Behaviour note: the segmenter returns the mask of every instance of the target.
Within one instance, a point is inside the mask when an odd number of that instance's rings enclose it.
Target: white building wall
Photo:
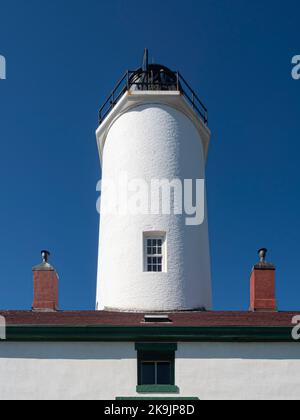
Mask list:
[[[137,355],[134,349],[134,343],[7,343],[0,343],[0,400],[35,399],[41,400],[48,399],[68,399],[73,400],[82,399],[114,399],[118,397],[135,397],[137,381]],[[230,343],[179,343],[176,355],[176,385],[180,386],[180,397],[197,397],[203,400],[226,399],[293,399],[298,400],[300,396],[300,367],[299,348],[297,343],[252,343],[248,344]]]
[[[177,355],[177,379],[182,395],[196,395],[202,400],[229,400],[233,399],[246,400],[261,400],[300,399],[300,360],[298,343],[188,343],[179,345]]]
[[[100,227],[98,282],[97,300],[99,309],[112,309],[128,311],[163,311],[211,308],[212,304],[207,213],[203,224],[199,226],[186,226],[186,215],[130,215],[109,215],[101,214]],[[120,175],[127,174],[128,180],[143,179],[150,185],[152,179],[184,180],[189,179],[196,180],[205,178],[205,159],[204,146],[198,130],[189,117],[172,107],[161,103],[148,103],[134,107],[117,117],[109,127],[103,150],[102,180],[112,180],[119,186]],[[163,273],[144,273],[143,240],[143,232],[165,232],[167,240],[167,270]],[[102,205],[106,204],[109,199],[104,190],[102,197]],[[178,104],[183,99],[179,95]]]

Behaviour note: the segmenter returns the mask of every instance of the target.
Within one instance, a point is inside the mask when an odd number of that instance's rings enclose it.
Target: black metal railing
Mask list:
[[[170,79],[161,80],[154,80],[149,72],[126,71],[126,73],[118,83],[101,108],[99,112],[99,124],[101,124],[125,93],[130,90],[141,91],[180,91],[193,108],[197,113],[205,125],[208,125],[208,111],[200,99],[180,73],[178,72],[172,74],[174,77]]]

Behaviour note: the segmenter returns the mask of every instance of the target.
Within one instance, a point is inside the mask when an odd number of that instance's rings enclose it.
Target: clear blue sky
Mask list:
[[[270,248],[269,258],[277,265],[278,297],[280,310],[300,309],[299,185],[300,125],[300,83],[291,79],[291,58],[300,53],[299,30],[300,4],[298,0],[153,0],[149,2],[121,0],[0,0],[0,53],[7,58],[7,80],[0,83],[0,309],[29,309],[32,302],[32,266],[40,262],[40,249],[49,248],[53,253],[51,261],[60,274],[60,304],[62,309],[94,309],[99,221],[96,209],[96,184],[101,175],[95,139],[98,108],[124,71],[139,66],[145,46],[150,49],[151,58],[183,73],[208,107],[213,136],[207,170],[210,231],[215,309],[249,309],[249,276],[252,265],[257,261],[256,249],[263,246]]]

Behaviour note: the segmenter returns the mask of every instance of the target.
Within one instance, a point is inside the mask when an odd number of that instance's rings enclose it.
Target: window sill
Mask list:
[[[136,388],[137,393],[172,393],[177,394],[179,393],[179,389],[177,386],[171,385],[143,385],[141,386],[137,386],[137,390]]]
[[[151,397],[116,397],[116,401],[199,401],[201,400],[197,397]]]

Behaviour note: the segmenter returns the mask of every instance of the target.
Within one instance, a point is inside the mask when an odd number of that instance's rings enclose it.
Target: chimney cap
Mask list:
[[[268,249],[266,248],[260,248],[258,251],[258,255],[260,259],[260,260],[254,267],[254,269],[270,270],[274,270],[276,269],[275,265],[266,261],[266,257],[268,252]]]
[[[258,254],[260,258],[260,262],[266,262],[266,256],[268,252],[268,249],[266,248],[261,248],[260,250],[259,248]]]
[[[49,256],[52,254],[47,250],[42,250],[41,253],[42,259],[42,263],[34,267],[33,266],[33,271],[55,271],[53,267],[49,264]]]
[[[43,262],[46,262],[47,263],[51,254],[48,250],[42,250],[41,253],[42,258]]]

